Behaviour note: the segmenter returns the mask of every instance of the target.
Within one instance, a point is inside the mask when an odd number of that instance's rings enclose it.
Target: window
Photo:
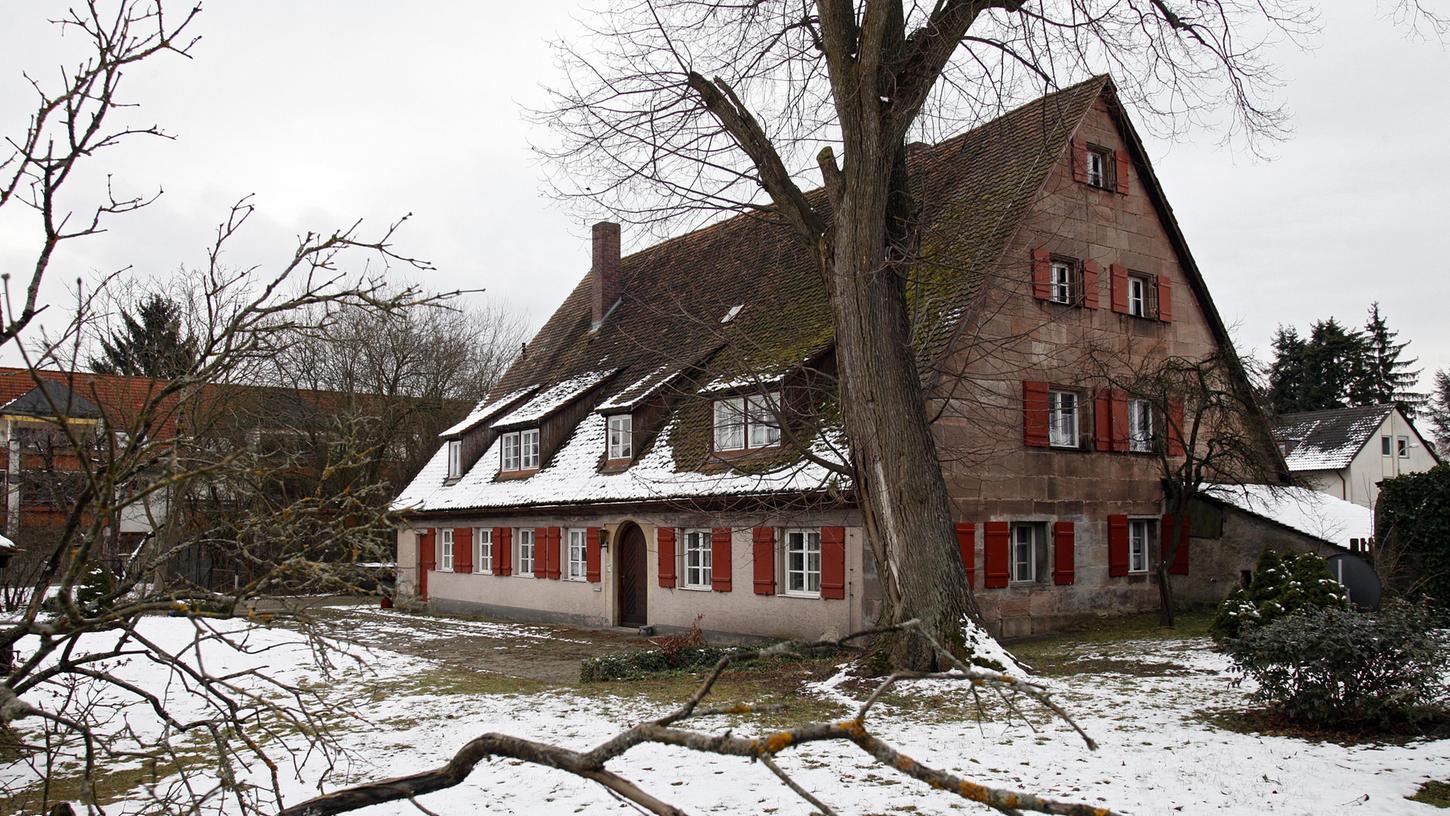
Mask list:
[[[1408,458],[1409,443],[1407,436],[1397,436],[1397,454],[1399,458]]]
[[[446,528],[441,531],[441,539],[438,566],[441,571],[453,571],[454,540],[454,530],[450,528]]]
[[[567,561],[565,579],[573,581],[587,581],[587,558],[586,554],[587,538],[586,529],[569,529],[567,533],[568,539]]]
[[[1050,300],[1057,303],[1068,304],[1073,303],[1073,280],[1075,276],[1075,264],[1064,260],[1053,260],[1051,264]]]
[[[779,392],[769,394],[719,399],[714,404],[714,447],[716,451],[731,451],[775,446],[779,444],[781,435],[776,410],[780,401]]]
[[[1148,311],[1147,301],[1148,283],[1146,278],[1130,274],[1127,281],[1128,285],[1128,314],[1139,317],[1147,317]]]
[[[1381,439],[1382,456],[1392,456],[1392,438],[1389,436],[1383,436]]]
[[[461,474],[461,440],[450,440],[447,442],[448,456],[448,478],[458,478]]]
[[[501,461],[501,471],[519,471],[519,436],[518,431],[502,434]]]
[[[791,594],[818,597],[820,593],[820,573],[821,559],[819,530],[801,530],[786,531],[786,593]]]
[[[1128,403],[1129,441],[1129,450],[1135,452],[1151,452],[1153,448],[1153,420],[1151,403],[1147,400],[1141,399],[1131,399]]]
[[[684,587],[694,589],[710,589],[712,578],[712,561],[711,534],[709,530],[685,530],[684,539]]]
[[[1146,573],[1148,569],[1150,547],[1156,542],[1158,521],[1154,519],[1129,519],[1129,573]]]
[[[520,431],[520,468],[524,470],[538,469],[539,465],[539,431],[535,429]]]
[[[535,530],[531,528],[516,528],[514,537],[517,544],[516,564],[515,575],[532,578],[535,566]]]
[[[1049,442],[1052,447],[1078,447],[1078,410],[1076,393],[1067,391],[1050,391]]]
[[[1018,523],[1011,526],[1010,578],[1014,582],[1035,582],[1039,580],[1038,575],[1039,566],[1045,566],[1046,525],[1042,523]]]
[[[491,528],[476,528],[475,533],[476,548],[474,562],[474,568],[476,572],[492,574],[493,568],[493,545]]]
[[[747,419],[749,434],[749,447],[756,448],[778,445],[780,440],[780,431],[776,418],[777,413],[776,409],[779,405],[779,392],[769,394],[752,396],[747,399]]]
[[[1086,160],[1087,181],[1090,186],[1106,189],[1114,189],[1116,185],[1116,169],[1114,152],[1107,148],[1089,145],[1087,149]]]
[[[612,460],[619,459],[629,459],[632,455],[632,416],[627,414],[608,416],[607,425],[607,458]]]

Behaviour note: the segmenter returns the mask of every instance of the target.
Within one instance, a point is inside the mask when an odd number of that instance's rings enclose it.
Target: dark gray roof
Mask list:
[[[1387,405],[1332,409],[1283,415],[1275,421],[1274,434],[1285,454],[1285,459],[1290,471],[1336,470],[1347,467],[1369,441],[1395,406]]]
[[[38,386],[0,407],[0,413],[15,415],[42,417],[63,416],[74,419],[101,419],[102,415],[100,408],[94,403],[58,382],[44,381]]]

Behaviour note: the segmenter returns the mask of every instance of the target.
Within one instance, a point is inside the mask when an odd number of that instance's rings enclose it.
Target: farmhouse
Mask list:
[[[593,265],[485,401],[443,436],[439,451],[394,503],[405,515],[397,536],[400,592],[442,610],[599,625],[701,626],[708,631],[782,637],[842,633],[872,624],[880,596],[850,484],[828,465],[842,460],[830,318],[819,274],[789,228],[765,215],[738,216],[621,258],[618,225],[593,226]],[[1200,359],[1229,344],[1227,333],[1110,79],[1100,77],[1052,94],[938,145],[913,145],[908,161],[923,228],[919,261],[908,285],[915,346],[967,573],[991,628],[1007,636],[1047,631],[1084,616],[1155,608],[1159,598],[1151,572],[1164,540],[1184,540],[1171,569],[1185,584],[1202,578],[1190,525],[1165,515],[1160,451],[1181,457],[1180,420],[1113,386],[1112,370],[1172,357]],[[1216,565],[1213,592],[1226,593],[1258,552]],[[1243,420],[1272,463],[1279,457],[1261,416]]]

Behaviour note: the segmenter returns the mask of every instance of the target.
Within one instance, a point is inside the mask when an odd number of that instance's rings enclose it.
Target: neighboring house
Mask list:
[[[1403,413],[1394,404],[1285,414],[1276,420],[1274,432],[1287,465],[1296,478],[1313,489],[1368,508],[1373,508],[1378,497],[1380,481],[1404,474],[1423,472],[1435,466],[1440,459]]]
[[[0,367],[0,473],[5,487],[0,529],[26,552],[43,552],[58,539],[82,481],[82,455],[96,462],[106,456],[109,443],[120,445],[142,428],[151,441],[174,445],[184,459],[190,450],[217,457],[227,451],[250,450],[272,465],[266,483],[275,499],[312,494],[324,469],[334,477],[382,485],[388,496],[407,481],[431,452],[431,438],[441,424],[468,411],[466,402],[434,400],[415,407],[408,398],[216,383],[162,398],[166,382],[142,377]],[[171,509],[194,518],[213,518],[236,509],[229,503],[240,493],[221,484],[221,477],[188,485],[189,491],[166,489],[125,507],[117,524],[110,528],[99,557],[121,562],[166,522]],[[176,571],[199,584],[229,586],[247,566],[230,563],[202,543],[181,550]],[[359,435],[346,443],[378,452],[363,465],[338,475],[338,468],[326,468],[340,418],[348,417],[348,431]],[[63,416],[79,447],[59,429],[58,418]],[[142,485],[128,483],[119,490],[134,490]]]
[[[400,591],[439,609],[599,625],[701,626],[708,631],[766,636],[841,634],[872,625],[880,603],[877,579],[849,483],[821,463],[842,460],[831,320],[818,270],[789,227],[759,215],[735,217],[620,258],[618,225],[595,224],[592,266],[488,397],[444,436],[436,455],[394,503],[407,514],[397,536]],[[1151,405],[1112,388],[1091,358],[1122,366],[1174,356],[1201,360],[1230,342],[1136,134],[1106,77],[1100,77],[1039,100],[960,136],[909,151],[922,228],[921,258],[909,284],[915,346],[967,573],[989,626],[1006,636],[1048,631],[1085,616],[1154,609],[1159,601],[1152,569],[1165,537],[1190,531],[1165,513],[1159,450],[1182,450]],[[1184,586],[1205,577],[1194,546],[1181,548],[1172,570]],[[1279,459],[1261,416],[1244,417],[1267,462]],[[1242,559],[1217,567],[1237,580]]]

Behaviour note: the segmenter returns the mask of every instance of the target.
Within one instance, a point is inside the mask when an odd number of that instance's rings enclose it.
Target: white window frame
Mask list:
[[[821,582],[821,537],[819,528],[789,528],[784,531],[785,588],[784,595],[796,597],[819,598]],[[793,561],[798,555],[800,559],[799,569]],[[814,556],[814,569],[812,569],[812,556]]]
[[[1020,584],[1037,583],[1037,552],[1044,542],[1040,537],[1045,536],[1045,524],[1034,522],[1021,522],[1010,525],[1011,535],[1009,555],[1010,582]],[[1027,557],[1025,561],[1020,557],[1025,544]],[[1026,568],[1026,577],[1022,577],[1022,566]],[[1028,534],[1025,541],[1021,540],[1024,532]]]
[[[746,427],[744,403],[744,397],[716,399],[713,407],[714,447],[715,451],[731,451],[744,450],[746,443]]]
[[[473,567],[475,573],[486,574],[493,574],[493,551],[492,528],[481,527],[475,528],[474,541],[474,560]]]
[[[1087,174],[1088,184],[1095,187],[1103,188],[1107,186],[1106,172],[1107,158],[1102,151],[1090,147],[1087,151]]]
[[[1152,404],[1149,400],[1135,398],[1128,401],[1129,450],[1133,452],[1152,452],[1154,441],[1154,428]]]
[[[519,470],[519,433],[515,431],[501,434],[500,469],[504,472],[511,472]]]
[[[682,536],[682,554],[681,588],[693,590],[711,590],[713,577],[712,532],[708,529],[685,529]]]
[[[447,440],[447,455],[448,479],[460,478],[462,469],[461,460],[461,448],[462,444],[461,440]]]
[[[569,528],[566,532],[567,545],[565,579],[570,581],[587,582],[587,531],[583,528]]]
[[[1397,458],[1409,458],[1409,437],[1406,435],[1399,435],[1396,439],[1396,452]]]
[[[533,578],[536,564],[536,545],[534,528],[514,528],[515,554],[514,562],[516,566],[513,572],[515,576]]]
[[[1127,279],[1128,290],[1127,296],[1128,313],[1132,316],[1147,318],[1148,294],[1148,280],[1140,275],[1129,275]]]
[[[632,414],[625,413],[607,416],[607,458],[612,460],[627,459],[632,458]]]
[[[454,561],[454,529],[445,527],[441,532],[439,546],[438,570],[444,572],[452,572]]]
[[[520,462],[520,470],[537,470],[540,464],[539,429],[526,429],[519,432]]]
[[[1051,447],[1068,448],[1075,448],[1079,447],[1080,407],[1081,400],[1076,392],[1064,390],[1049,390],[1049,443]]]
[[[1393,436],[1386,435],[1381,437],[1381,455],[1384,456],[1389,457],[1394,455],[1394,449]]]
[[[1062,304],[1071,304],[1073,300],[1073,280],[1075,276],[1075,265],[1069,261],[1055,259],[1051,261],[1050,298],[1051,302]]]
[[[1129,518],[1129,527],[1128,570],[1130,574],[1146,574],[1149,570],[1151,549],[1158,536],[1158,518]]]
[[[780,392],[770,392],[765,394],[749,396],[746,401],[747,446],[751,449],[773,447],[780,445],[781,434],[777,419],[780,400]]]

